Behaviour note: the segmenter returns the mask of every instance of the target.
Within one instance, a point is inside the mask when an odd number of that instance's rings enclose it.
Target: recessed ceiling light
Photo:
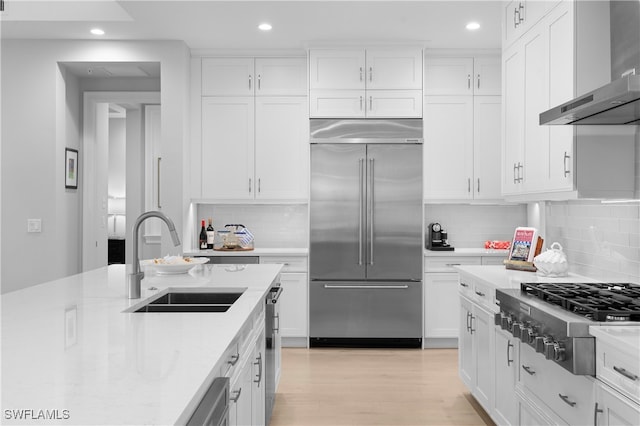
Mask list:
[[[96,28],[94,28],[90,30],[91,34],[96,35],[104,35],[105,33],[102,29]]]
[[[466,29],[469,30],[476,30],[480,28],[480,24],[476,22],[470,22],[466,25]]]
[[[259,25],[258,28],[263,31],[268,31],[272,29],[272,26],[270,24],[266,23],[263,23]]]

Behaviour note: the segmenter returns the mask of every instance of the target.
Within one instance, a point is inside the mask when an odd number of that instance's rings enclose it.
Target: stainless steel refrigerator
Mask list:
[[[310,253],[310,346],[385,346],[420,347],[422,342],[423,181],[422,134],[422,120],[405,119],[397,120],[311,120]]]

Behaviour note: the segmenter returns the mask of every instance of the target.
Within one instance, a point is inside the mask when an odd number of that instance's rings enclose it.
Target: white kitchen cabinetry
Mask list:
[[[422,50],[418,48],[369,48],[367,49],[312,49],[309,54],[310,116],[314,118],[362,118],[422,117]]]
[[[308,344],[308,268],[307,257],[265,256],[261,256],[260,263],[277,263],[284,264],[280,278],[280,282],[283,290],[279,300],[280,307],[279,326],[283,346],[288,347],[306,347]]]
[[[479,56],[477,57],[426,57],[425,62],[425,73],[424,92],[425,96],[436,95],[501,95],[501,63],[499,56]]]
[[[626,425],[631,426],[640,425],[640,406],[625,397],[605,384],[596,382],[596,403],[594,409],[594,414],[595,418],[594,423],[595,426],[613,426]]]
[[[202,199],[254,200],[293,199],[307,199],[308,158],[306,97],[202,97]]]
[[[515,387],[518,378],[519,358],[519,342],[509,333],[495,327],[495,344],[494,348],[495,358],[495,380],[493,412],[493,417],[499,425],[518,425],[518,402],[515,393]]]
[[[503,95],[505,104],[503,120],[503,166],[502,193],[511,200],[568,199],[584,197],[607,198],[632,196],[634,138],[630,128],[621,126],[548,126],[539,124],[539,113],[609,82],[609,59],[606,44],[591,41],[608,37],[608,29],[596,24],[604,12],[605,2],[577,2],[565,0],[560,2],[527,2],[527,7],[536,3],[548,3],[542,17],[503,52]]]
[[[551,9],[561,0],[547,0],[543,1],[535,0],[514,0],[509,2],[505,2],[503,12],[503,46],[509,46],[527,31]]]
[[[306,63],[305,58],[232,58],[225,57],[221,58],[202,58],[202,96],[306,96]]]
[[[472,93],[476,83],[469,83],[470,89],[451,80],[464,79],[462,74],[469,73],[469,80],[473,74],[473,58],[427,58],[427,70],[430,65],[432,80],[425,83],[428,93],[441,93],[436,96],[425,96],[424,121],[425,154],[424,159],[424,198],[431,201],[448,200],[497,200],[501,198],[500,175],[501,121],[501,96],[482,96],[460,95],[466,91]],[[478,63],[494,66],[499,63],[499,58],[484,58]],[[449,79],[447,71],[453,73],[454,79]],[[485,91],[491,93],[496,93],[489,88]],[[499,81],[500,76],[499,72],[495,74]],[[450,95],[441,95],[448,91]]]

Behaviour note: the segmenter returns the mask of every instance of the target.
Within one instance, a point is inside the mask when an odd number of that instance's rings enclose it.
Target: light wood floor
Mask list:
[[[283,348],[282,353],[282,371],[271,426],[308,425],[494,425],[458,378],[457,349],[402,350],[390,349],[313,349]]]

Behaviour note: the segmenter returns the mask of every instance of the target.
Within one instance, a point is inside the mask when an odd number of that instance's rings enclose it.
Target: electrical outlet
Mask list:
[[[30,233],[38,233],[42,232],[41,223],[41,219],[27,219],[27,232]]]

